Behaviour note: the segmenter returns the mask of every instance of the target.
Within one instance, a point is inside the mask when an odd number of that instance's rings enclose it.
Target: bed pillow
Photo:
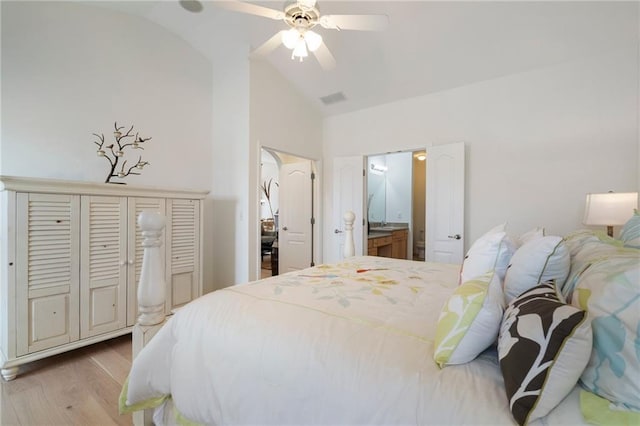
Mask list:
[[[495,271],[502,282],[504,278],[505,272],[509,262],[515,250],[515,245],[506,234],[505,229],[506,223],[493,228],[475,241],[467,253],[463,262],[461,271],[460,284],[491,271]]]
[[[500,329],[498,344],[498,356],[511,412],[515,420],[522,425],[546,415],[568,395],[578,381],[591,353],[592,335],[586,312],[575,307],[562,302],[553,283],[546,283],[531,289],[512,301],[506,308]]]
[[[640,412],[640,249],[620,248],[618,252],[593,262],[579,277],[571,304],[587,311],[593,332],[593,349],[589,362],[580,379],[583,386],[590,391],[610,401],[620,409],[632,409]]]
[[[507,304],[522,293],[542,283],[554,280],[560,289],[569,274],[570,266],[570,258],[569,251],[560,236],[546,236],[529,241],[516,250],[511,259],[506,273],[503,287]]]
[[[634,214],[625,224],[621,232],[620,237],[626,247],[640,248],[640,215],[637,209],[635,209]]]
[[[536,227],[524,233],[517,237],[515,241],[517,248],[528,242],[536,239],[544,237],[544,228]]]
[[[468,281],[457,287],[442,309],[436,328],[434,360],[441,367],[448,365],[467,363],[476,358],[479,354],[496,341],[503,313],[503,298],[500,280],[494,270]]]

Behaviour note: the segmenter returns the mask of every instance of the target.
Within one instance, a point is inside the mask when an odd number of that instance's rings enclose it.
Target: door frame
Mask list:
[[[410,152],[414,153],[418,151],[425,151],[428,156],[429,151],[433,149],[435,145],[433,143],[429,143],[422,147],[418,147],[402,149],[392,151],[373,153],[364,153],[360,154],[363,159],[363,164],[368,164],[368,157],[375,156],[405,152]],[[429,192],[428,181],[425,186],[425,194],[426,198],[425,203],[425,212],[426,214]],[[367,194],[367,180],[365,177],[363,188],[363,194]],[[466,225],[466,207],[463,212],[463,229]],[[366,236],[363,232],[363,247],[366,247]],[[464,173],[463,182],[466,183],[466,165],[463,172]],[[463,204],[466,199],[466,184],[463,197]],[[426,232],[427,226],[427,218],[425,214],[425,221],[424,226]],[[425,231],[425,243],[428,243],[428,238]],[[333,250],[329,245],[326,249]],[[361,202],[365,203],[365,196]],[[465,151],[465,161],[466,159],[466,149]],[[332,192],[337,189],[332,188]],[[464,236],[465,229],[462,230]],[[425,254],[425,261],[426,259],[426,252]],[[464,246],[463,248],[463,254],[464,252]],[[366,217],[368,223],[368,216],[367,218]],[[412,239],[412,244],[414,243]]]
[[[250,197],[249,219],[253,221],[253,225],[249,224],[250,229],[249,236],[249,281],[254,281],[260,279],[261,263],[260,258],[261,240],[260,217],[260,206],[261,194],[260,190],[261,180],[261,155],[263,149],[272,154],[279,162],[279,158],[277,154],[281,154],[298,158],[298,159],[311,161],[311,169],[315,176],[312,201],[313,205],[313,216],[315,220],[311,237],[313,241],[312,245],[313,259],[314,264],[318,264],[322,258],[322,251],[323,219],[321,215],[322,209],[322,161],[303,155],[264,145],[258,141],[256,160],[252,166],[255,171],[255,178],[249,189]]]

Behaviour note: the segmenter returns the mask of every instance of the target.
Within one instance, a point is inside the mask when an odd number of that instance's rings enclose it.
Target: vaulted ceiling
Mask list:
[[[343,1],[319,0],[318,6],[322,14],[387,14],[390,21],[388,29],[382,32],[338,31],[316,27],[336,59],[337,67],[330,71],[323,70],[313,56],[302,62],[291,60],[291,51],[281,46],[263,59],[269,62],[325,115],[337,114],[458,87],[515,73],[519,73],[613,50],[634,47],[638,54],[639,2],[513,1]],[[201,1],[202,11],[195,13],[188,11],[175,0],[156,1],[91,2],[96,5],[140,16],[157,23],[174,32],[210,58],[214,58],[221,39],[235,38],[255,49],[278,31],[287,28],[284,22],[225,10],[212,1]],[[342,91],[347,100],[325,106],[319,98]],[[284,1],[254,3],[275,9],[282,9]]]

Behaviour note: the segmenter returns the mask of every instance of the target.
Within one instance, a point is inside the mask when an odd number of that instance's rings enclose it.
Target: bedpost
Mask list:
[[[166,221],[164,216],[156,212],[148,212],[142,211],[138,217],[138,224],[142,231],[143,240],[142,245],[144,249],[139,283],[137,293],[138,310],[139,315],[133,330],[132,350],[134,358],[143,349],[162,326],[165,320],[165,297],[166,287],[164,275],[164,267],[161,256],[162,234]],[[153,410],[150,409],[133,413],[133,425],[151,425]]]
[[[160,248],[162,244],[161,236],[165,225],[165,217],[155,212],[141,212],[138,218],[138,223],[142,231],[144,251],[139,284],[137,291],[138,310],[139,310],[138,324],[145,326],[160,324],[165,320],[165,281]]]
[[[345,238],[343,250],[343,254],[344,258],[353,257],[355,254],[355,248],[353,232],[353,226],[355,219],[355,214],[351,211],[346,211],[343,217],[345,224]]]

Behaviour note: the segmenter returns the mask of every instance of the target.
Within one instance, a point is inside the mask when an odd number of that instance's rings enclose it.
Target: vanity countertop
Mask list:
[[[388,223],[383,226],[373,226],[370,228],[370,232],[380,233],[381,232],[391,232],[399,230],[408,230],[408,224],[406,223]]]
[[[377,231],[379,230],[374,231],[373,228],[368,234],[367,238],[370,239],[392,236],[392,232],[390,231]]]
[[[404,223],[387,223],[383,226],[376,225],[371,227],[368,234],[368,239],[378,238],[392,236],[393,232],[403,230],[408,230],[408,224]]]

